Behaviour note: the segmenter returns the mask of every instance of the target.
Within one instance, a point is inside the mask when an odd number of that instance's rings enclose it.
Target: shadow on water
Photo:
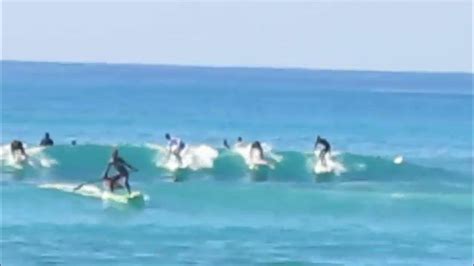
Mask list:
[[[327,183],[335,181],[336,177],[335,174],[331,173],[326,173],[322,174],[316,174],[314,175],[314,179],[316,183]]]
[[[256,169],[251,170],[251,180],[255,182],[260,182],[267,181],[270,173],[270,168],[267,166],[257,166]]]
[[[193,171],[189,169],[185,168],[187,169],[178,169],[176,170],[177,171],[171,172],[169,176],[165,176],[165,178],[173,182],[182,182],[186,181],[190,179],[193,173]]]

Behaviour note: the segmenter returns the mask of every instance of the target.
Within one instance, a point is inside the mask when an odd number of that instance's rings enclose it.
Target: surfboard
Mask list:
[[[142,193],[137,191],[133,191],[130,195],[126,194],[124,194],[112,193],[108,191],[104,191],[102,195],[102,199],[108,201],[112,201],[125,204],[143,204],[145,200],[144,201],[144,197]]]
[[[106,201],[114,202],[124,204],[144,204],[145,200],[144,195],[140,192],[134,191],[129,195],[125,193],[114,193],[104,190],[97,186],[93,185],[84,185],[79,189],[75,190],[79,184],[57,183],[53,183],[51,184],[45,184],[39,185],[40,188],[49,189],[59,190],[65,192],[77,194],[83,196],[97,198]]]

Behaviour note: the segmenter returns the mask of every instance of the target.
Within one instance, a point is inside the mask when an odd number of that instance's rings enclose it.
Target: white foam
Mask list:
[[[404,159],[402,155],[399,155],[395,157],[393,161],[394,164],[402,164],[404,160]]]
[[[45,155],[43,152],[46,148],[41,146],[28,148],[25,143],[25,153],[29,156],[27,157],[17,152],[12,155],[10,148],[10,144],[6,144],[1,146],[0,160],[2,163],[2,165],[8,166],[17,169],[21,169],[27,164],[33,167],[41,166],[42,167],[49,168],[57,163],[57,161]]]
[[[390,196],[390,197],[398,199],[405,198],[406,196],[405,194],[401,193],[392,193]]]
[[[160,145],[154,144],[147,144],[146,146],[153,149],[157,150],[158,152],[155,162],[158,167],[162,167],[166,168],[171,171],[174,171],[181,168],[181,169],[186,168],[193,170],[206,169],[214,167],[214,161],[218,156],[218,151],[215,149],[207,145],[187,146],[185,148],[181,153],[181,163],[174,155],[167,156],[168,152],[167,148]]]
[[[315,158],[315,162],[314,167],[313,169],[316,174],[333,173],[337,175],[339,175],[347,171],[343,164],[335,159],[335,154],[334,156],[330,153],[326,153],[325,156],[325,164],[319,159],[320,150],[315,150],[314,152]]]

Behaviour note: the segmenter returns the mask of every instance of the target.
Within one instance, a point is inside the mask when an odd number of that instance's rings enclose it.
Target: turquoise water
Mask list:
[[[472,74],[393,73],[352,71],[327,71],[127,65],[3,62],[2,66],[2,146],[14,139],[24,140],[30,147],[38,144],[44,132],[49,131],[57,145],[32,156],[32,165],[26,164],[19,169],[2,160],[1,207],[1,265],[377,265],[472,265],[473,156],[472,151]],[[101,174],[113,148],[118,146],[123,157],[140,170],[131,177],[132,188],[144,192],[149,198],[143,208],[121,205],[60,191],[41,189],[38,185],[48,183],[77,183],[97,179]],[[167,131],[178,136],[192,146],[205,145],[215,148],[219,154],[210,167],[169,171],[163,163],[164,155],[148,144],[165,145],[164,135]],[[222,149],[222,139],[234,140],[238,135],[249,141],[258,139],[272,147],[272,152],[279,158],[274,169],[249,170],[242,157],[236,153]],[[314,175],[312,147],[317,133],[330,141],[345,171],[338,174]],[[394,164],[393,159],[400,154],[405,158],[403,164]],[[78,146],[69,145],[74,138]]]

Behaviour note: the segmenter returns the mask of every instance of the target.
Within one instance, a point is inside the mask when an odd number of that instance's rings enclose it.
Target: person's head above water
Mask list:
[[[165,136],[166,139],[169,140],[171,139],[171,137],[169,133],[166,133]]]
[[[50,138],[50,136],[48,132],[45,133],[45,138],[48,139]]]
[[[238,142],[242,142],[242,137],[239,136],[237,139]]]

